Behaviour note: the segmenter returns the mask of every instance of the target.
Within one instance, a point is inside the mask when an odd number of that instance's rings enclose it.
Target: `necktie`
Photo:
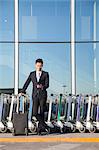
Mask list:
[[[38,81],[39,83],[40,76],[40,72],[38,72],[37,82]]]

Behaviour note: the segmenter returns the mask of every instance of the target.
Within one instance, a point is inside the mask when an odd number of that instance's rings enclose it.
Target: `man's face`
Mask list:
[[[37,62],[35,65],[36,70],[38,71],[42,70],[43,65],[44,64]]]

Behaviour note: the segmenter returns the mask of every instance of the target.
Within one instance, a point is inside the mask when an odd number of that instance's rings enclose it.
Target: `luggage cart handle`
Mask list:
[[[23,109],[22,107],[22,113],[24,113],[25,109],[24,111],[24,106],[27,100],[29,104],[30,102],[30,100],[28,95],[23,93],[20,93],[16,95],[17,99],[17,105],[16,112],[19,113],[20,103],[20,97],[23,97],[24,100],[22,101],[22,105]]]
[[[23,93],[20,93],[16,96],[20,97],[23,96],[28,100],[29,100],[29,96],[28,95]],[[20,94],[21,94],[21,95],[20,96]]]

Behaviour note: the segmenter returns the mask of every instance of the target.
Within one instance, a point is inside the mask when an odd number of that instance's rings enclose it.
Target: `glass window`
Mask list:
[[[0,0],[0,41],[14,41],[14,0]]]
[[[99,26],[99,1],[98,0],[76,0],[76,41],[80,42],[80,41],[86,41],[86,43],[78,43],[76,44],[76,68],[77,68],[76,73],[77,73],[76,80],[77,80],[77,91],[78,93],[98,93],[99,92],[99,69],[98,69],[98,65],[99,65],[99,43],[98,42],[99,41],[99,29],[98,29],[98,26]],[[91,43],[91,41],[97,41],[97,43]],[[90,41],[90,43],[87,43],[88,41]]]
[[[92,40],[96,41],[98,39],[99,41],[98,36],[99,38],[98,26],[99,18],[98,20],[99,16],[98,18],[99,14],[99,8],[98,10],[99,5],[99,1],[97,0],[76,0],[76,40],[79,41],[92,41]]]
[[[99,0],[96,0],[96,4],[94,4],[94,13],[96,13],[96,18],[94,22],[95,26],[94,24],[94,30],[96,27],[95,33],[94,31],[96,38],[96,40],[99,41]]]
[[[96,66],[94,70],[96,71],[96,92],[99,93],[99,43],[94,43],[94,64],[96,60]]]
[[[63,93],[64,88],[63,87],[64,85],[68,86],[65,88],[65,94],[66,92],[69,93],[70,91],[70,55],[70,45],[68,44],[20,44],[19,53],[20,54],[19,61],[19,67],[20,65],[19,72],[19,84],[20,88],[22,88],[24,83],[26,80],[28,76],[31,71],[35,70],[35,60],[38,58],[42,58],[44,61],[44,66],[43,70],[48,71],[50,76],[50,85],[49,90],[48,88],[49,93],[57,93],[55,94]],[[29,87],[27,91],[30,92],[31,87],[30,89]]]
[[[76,75],[77,85],[77,93],[83,93],[87,94],[98,93],[99,91],[99,67],[98,69],[99,61],[99,44],[93,43],[82,43],[84,44],[78,43],[80,44],[76,44],[76,73],[77,77]]]
[[[0,88],[14,88],[14,45],[12,44],[1,44],[0,42]]]
[[[20,0],[19,3],[19,35],[20,41],[69,41],[70,39],[70,1],[68,0]]]

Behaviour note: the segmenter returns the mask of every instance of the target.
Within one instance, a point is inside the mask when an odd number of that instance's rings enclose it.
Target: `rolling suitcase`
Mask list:
[[[21,106],[21,111],[20,108],[20,99],[18,96],[17,101],[17,112],[15,113],[13,113],[13,133],[14,137],[16,135],[24,135],[28,136],[28,113],[29,112],[25,111],[24,107],[26,99],[26,97],[27,96],[23,95],[22,105]]]
[[[13,133],[14,137],[16,135],[27,135],[28,137],[28,113],[27,112],[25,113],[13,113],[13,127],[14,127],[13,129]]]

